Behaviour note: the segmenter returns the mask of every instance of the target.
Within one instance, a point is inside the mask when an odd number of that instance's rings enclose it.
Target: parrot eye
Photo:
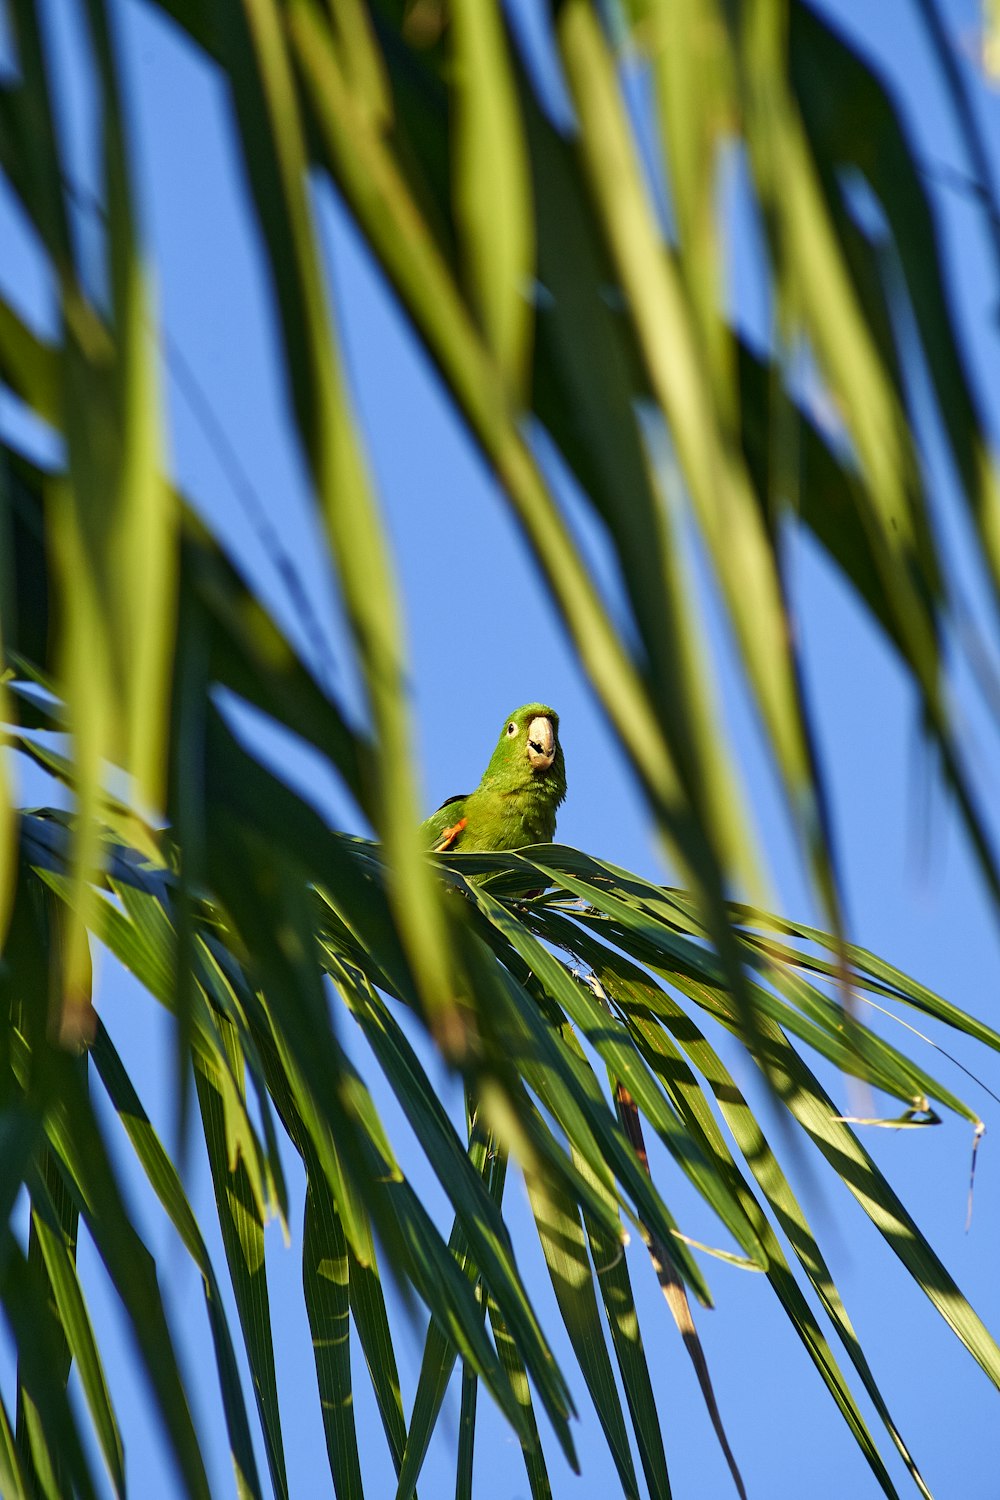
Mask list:
[[[509,737],[517,733],[517,724],[512,720],[507,726],[506,732]]]

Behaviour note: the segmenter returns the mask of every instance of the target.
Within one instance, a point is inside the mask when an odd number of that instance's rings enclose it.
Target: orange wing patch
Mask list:
[[[463,817],[450,827],[444,830],[440,840],[435,847],[435,852],[445,852],[450,848],[467,825],[467,818]]]

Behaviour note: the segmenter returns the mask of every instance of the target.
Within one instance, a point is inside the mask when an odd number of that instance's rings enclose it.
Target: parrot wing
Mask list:
[[[428,818],[420,825],[423,842],[434,852],[454,847],[464,827],[464,806],[470,794],[460,794],[449,798]]]

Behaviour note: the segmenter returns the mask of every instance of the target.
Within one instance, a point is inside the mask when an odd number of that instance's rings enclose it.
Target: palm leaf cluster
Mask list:
[[[722,1434],[688,1303],[711,1301],[704,1249],[764,1274],[885,1494],[896,1493],[879,1444],[893,1444],[920,1492],[929,1492],[880,1392],[800,1202],[717,1044],[719,1026],[739,1040],[794,1127],[813,1144],[995,1385],[1000,1351],[810,1066],[806,1048],[890,1099],[897,1125],[979,1114],[842,1002],[852,992],[920,1012],[994,1050],[999,1034],[846,940],[783,563],[792,529],[808,530],[890,643],[910,681],[991,898],[1000,897],[995,854],[949,700],[955,656],[990,654],[960,610],[931,505],[901,339],[917,337],[990,594],[1000,582],[997,472],[946,300],[931,207],[895,107],[870,66],[801,0],[562,0],[537,41],[495,0],[160,0],[159,5],[225,80],[274,302],[290,408],[346,616],[342,650],[365,688],[363,725],[316,674],[166,472],[155,318],[138,228],[114,11],[99,0],[79,4],[100,137],[99,268],[81,246],[49,38],[36,0],[8,0],[13,62],[0,87],[0,163],[53,291],[55,332],[43,337],[30,309],[0,300],[0,381],[26,414],[1,430],[2,716],[8,745],[67,789],[70,812],[20,809],[0,787],[3,1197],[0,1299],[17,1356],[16,1386],[0,1403],[0,1484],[8,1494],[100,1494],[94,1440],[115,1493],[126,1493],[124,1449],[76,1256],[81,1231],[93,1241],[122,1303],[187,1492],[208,1494],[204,1461],[157,1280],[95,1095],[107,1099],[131,1147],[129,1172],[157,1196],[200,1274],[238,1493],[264,1494],[255,1425],[274,1493],[288,1493],[263,1248],[264,1224],[288,1216],[284,1138],[304,1175],[303,1282],[333,1481],[339,1500],[363,1493],[348,1330],[355,1330],[403,1495],[412,1495],[456,1360],[463,1370],[457,1493],[471,1493],[478,1384],[484,1384],[519,1440],[533,1497],[552,1493],[539,1415],[574,1462],[571,1389],[524,1285],[503,1211],[508,1168],[522,1174],[563,1324],[626,1494],[669,1495],[665,1448],[622,1246],[631,1234],[646,1243]],[[421,852],[402,638],[391,558],[343,374],[310,191],[317,179],[333,183],[489,463],[684,883],[668,889],[564,847],[429,861]],[[692,530],[711,566],[784,799],[832,936],[732,902],[765,886],[721,720],[687,562]],[[201,1122],[233,1297],[221,1285],[177,1166],[161,1142],[90,996],[90,943],[105,944],[174,1017],[177,1097]],[[715,204],[720,163],[741,162],[759,215],[776,330],[769,349],[751,348],[725,315],[726,220]],[[337,777],[376,843],[339,833],[255,756],[232,727],[236,699],[310,746]],[[356,1025],[455,1213],[450,1238],[431,1219],[342,1038]],[[430,1314],[416,1398],[404,1407],[383,1271],[414,1293]],[[657,1138],[715,1218],[721,1244],[694,1246],[647,1167],[645,1135]],[[464,1128],[440,1104],[413,1041],[427,1029],[467,1090]],[[588,508],[618,588],[606,595],[570,520],[569,494]],[[856,209],[860,183],[882,209],[878,230]],[[857,1400],[862,1390],[886,1429],[876,1440]],[[824,425],[809,415],[819,389],[837,415]]]

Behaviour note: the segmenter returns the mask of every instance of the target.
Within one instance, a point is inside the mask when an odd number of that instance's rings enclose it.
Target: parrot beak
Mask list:
[[[556,747],[552,723],[548,717],[535,717],[529,724],[527,734],[527,755],[533,770],[546,770],[551,766],[554,759]]]

